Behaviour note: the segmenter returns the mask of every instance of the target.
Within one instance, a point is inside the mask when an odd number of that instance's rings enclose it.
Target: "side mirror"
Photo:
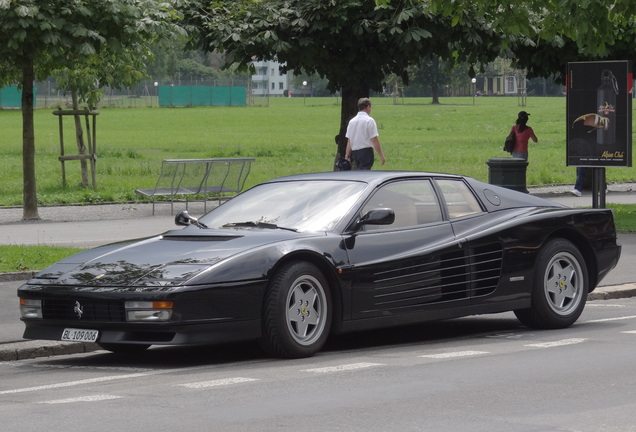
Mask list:
[[[395,220],[395,214],[393,210],[389,208],[379,208],[377,209],[372,209],[362,216],[355,222],[354,226],[355,230],[364,225],[388,225],[392,224]]]
[[[207,228],[207,226],[188,214],[185,210],[178,213],[175,218],[175,224],[181,226],[197,225],[200,228]]]

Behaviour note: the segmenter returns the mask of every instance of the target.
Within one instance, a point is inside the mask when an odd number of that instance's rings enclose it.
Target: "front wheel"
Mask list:
[[[320,350],[326,341],[331,327],[331,298],[327,280],[315,265],[305,262],[293,262],[283,265],[275,274],[270,283],[264,304],[262,336],[259,341],[262,348],[271,355],[287,358],[299,358],[312,356]]]
[[[585,260],[576,246],[568,240],[562,239],[554,239],[544,246],[539,253],[535,273],[535,281],[532,293],[532,303],[529,309],[515,311],[515,315],[525,325],[536,328],[555,329],[568,327],[574,323],[580,316],[585,305],[589,288],[589,280]]]

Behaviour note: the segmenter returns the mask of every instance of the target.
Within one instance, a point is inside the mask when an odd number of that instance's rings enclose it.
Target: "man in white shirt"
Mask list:
[[[378,153],[382,165],[386,164],[386,159],[383,153],[378,136],[377,126],[375,120],[370,116],[371,108],[371,101],[367,98],[362,98],[358,100],[358,106],[359,112],[348,124],[346,136],[348,138],[345,158],[351,161],[353,158],[354,169],[361,170],[370,170],[374,162],[374,150]]]

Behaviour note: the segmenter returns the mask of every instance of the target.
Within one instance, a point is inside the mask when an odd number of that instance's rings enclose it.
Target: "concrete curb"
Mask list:
[[[588,301],[603,300],[607,300],[614,299],[636,297],[636,283],[627,283],[622,285],[598,287],[596,290],[589,294],[587,299]]]
[[[54,341],[36,340],[23,341],[0,344],[0,361],[12,361],[71,354],[84,353],[95,351],[101,349],[98,345],[90,343],[78,343]]]
[[[28,271],[26,272],[16,272],[0,273],[0,282],[26,281],[35,275],[39,271]]]

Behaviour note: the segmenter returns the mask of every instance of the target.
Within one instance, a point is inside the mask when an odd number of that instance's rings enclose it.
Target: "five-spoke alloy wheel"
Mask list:
[[[269,353],[280,357],[293,358],[309,357],[319,351],[327,339],[331,326],[331,297],[329,288],[326,278],[316,266],[307,262],[291,262],[282,266],[276,273],[270,282],[264,306],[263,328],[260,344]]]
[[[554,239],[547,243],[539,252],[535,272],[535,284],[532,294],[532,306],[528,309],[515,311],[516,315],[523,324],[533,327],[554,329],[567,327],[573,324],[583,311],[589,289],[589,282],[587,269],[585,261],[577,247],[570,241],[563,239]]]

